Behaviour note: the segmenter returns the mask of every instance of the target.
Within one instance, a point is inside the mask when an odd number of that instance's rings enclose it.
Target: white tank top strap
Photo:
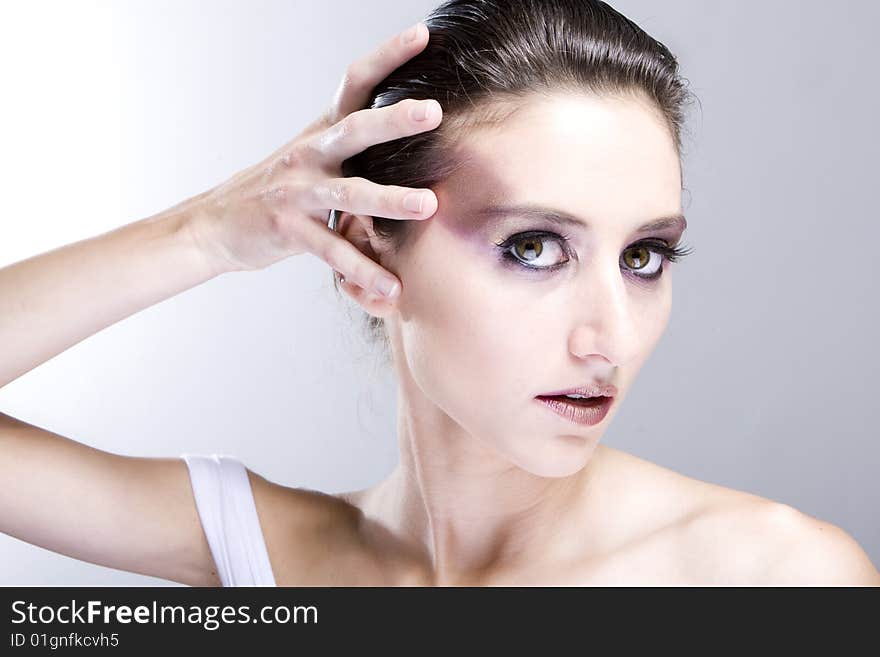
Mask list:
[[[179,457],[186,462],[199,515],[223,587],[256,586],[276,586],[262,530],[257,513],[252,491],[245,467],[236,457],[215,454],[207,455],[183,454]]]

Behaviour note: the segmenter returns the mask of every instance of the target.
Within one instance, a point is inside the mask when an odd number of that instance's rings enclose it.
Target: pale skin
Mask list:
[[[291,142],[223,184],[160,214],[0,269],[0,387],[110,324],[223,273],[264,267],[294,254],[311,253],[345,276],[344,291],[367,312],[386,319],[399,387],[399,467],[370,489],[335,495],[273,483],[248,471],[272,566],[278,585],[528,585],[777,584],[880,585],[880,575],[858,543],[842,529],[770,499],[696,480],[599,443],[636,376],[666,328],[671,308],[671,267],[653,284],[633,280],[619,258],[641,223],[680,210],[681,173],[670,137],[648,106],[636,100],[601,100],[584,96],[536,97],[504,126],[467,139],[468,166],[428,193],[422,212],[409,212],[402,203],[409,189],[340,178],[339,163],[370,145],[438,127],[442,113],[420,122],[409,116],[414,100],[375,110],[360,110],[375,84],[428,43],[428,32],[423,24],[411,43],[396,36],[350,66],[330,109]],[[180,459],[112,455],[0,413],[0,531],[73,558],[196,586],[220,584],[196,509],[186,467]],[[586,218],[591,228],[570,229],[571,261],[552,274],[503,267],[494,243],[518,231],[552,228],[519,219],[493,224],[473,218],[477,209],[489,203],[541,203]],[[595,379],[616,384],[618,399],[603,422],[593,427],[570,424],[537,405],[533,396]],[[413,221],[410,238],[400,253],[388,253],[372,234],[370,215]],[[388,298],[372,291],[383,274],[400,284],[399,294]],[[566,259],[550,239],[543,239],[542,265]],[[324,225],[330,207],[343,211],[338,235]],[[677,240],[679,229],[640,236]]]

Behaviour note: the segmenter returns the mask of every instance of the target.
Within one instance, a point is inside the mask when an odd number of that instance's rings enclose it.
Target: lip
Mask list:
[[[570,394],[577,394],[588,397],[600,396],[611,397],[615,397],[619,394],[616,386],[610,384],[592,383],[586,385],[553,392],[544,393],[538,396],[554,396]]]
[[[577,424],[592,426],[598,424],[604,420],[615,400],[615,397],[606,397],[602,403],[593,407],[581,406],[554,399],[548,399],[544,396],[540,396],[535,398],[537,402],[564,418]]]

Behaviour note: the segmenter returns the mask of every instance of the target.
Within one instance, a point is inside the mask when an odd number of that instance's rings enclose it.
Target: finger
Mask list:
[[[431,99],[423,100],[405,99],[397,103],[385,107],[355,111],[315,137],[315,148],[323,158],[333,162],[341,162],[377,143],[385,142],[419,133],[437,127],[442,117],[442,107],[438,101]]]
[[[416,54],[424,49],[428,41],[428,28],[420,21],[416,26],[416,37],[410,42],[404,42],[405,31],[390,38],[377,49],[349,65],[338,88],[326,117],[331,125],[336,123],[352,112],[365,108],[369,100],[372,90],[393,71]]]
[[[346,283],[356,285],[371,292],[387,297],[395,296],[401,289],[400,283],[396,277],[360,251],[350,242],[342,236],[325,226],[313,223],[308,239],[310,243],[309,251],[325,262],[334,270],[341,274]]]
[[[393,185],[382,185],[361,177],[347,177],[326,179],[308,186],[297,196],[298,202],[305,210],[319,210],[324,214],[329,208],[354,214],[400,219],[426,219],[436,212],[438,204],[436,194],[429,188],[417,189]]]

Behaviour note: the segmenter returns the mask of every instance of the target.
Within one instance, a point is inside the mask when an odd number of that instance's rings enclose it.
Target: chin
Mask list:
[[[526,459],[515,461],[518,467],[540,477],[557,478],[563,478],[572,476],[578,473],[589,463],[597,445],[597,439],[574,434],[559,434],[550,436],[545,440],[550,444],[545,444],[539,453],[526,454]]]

